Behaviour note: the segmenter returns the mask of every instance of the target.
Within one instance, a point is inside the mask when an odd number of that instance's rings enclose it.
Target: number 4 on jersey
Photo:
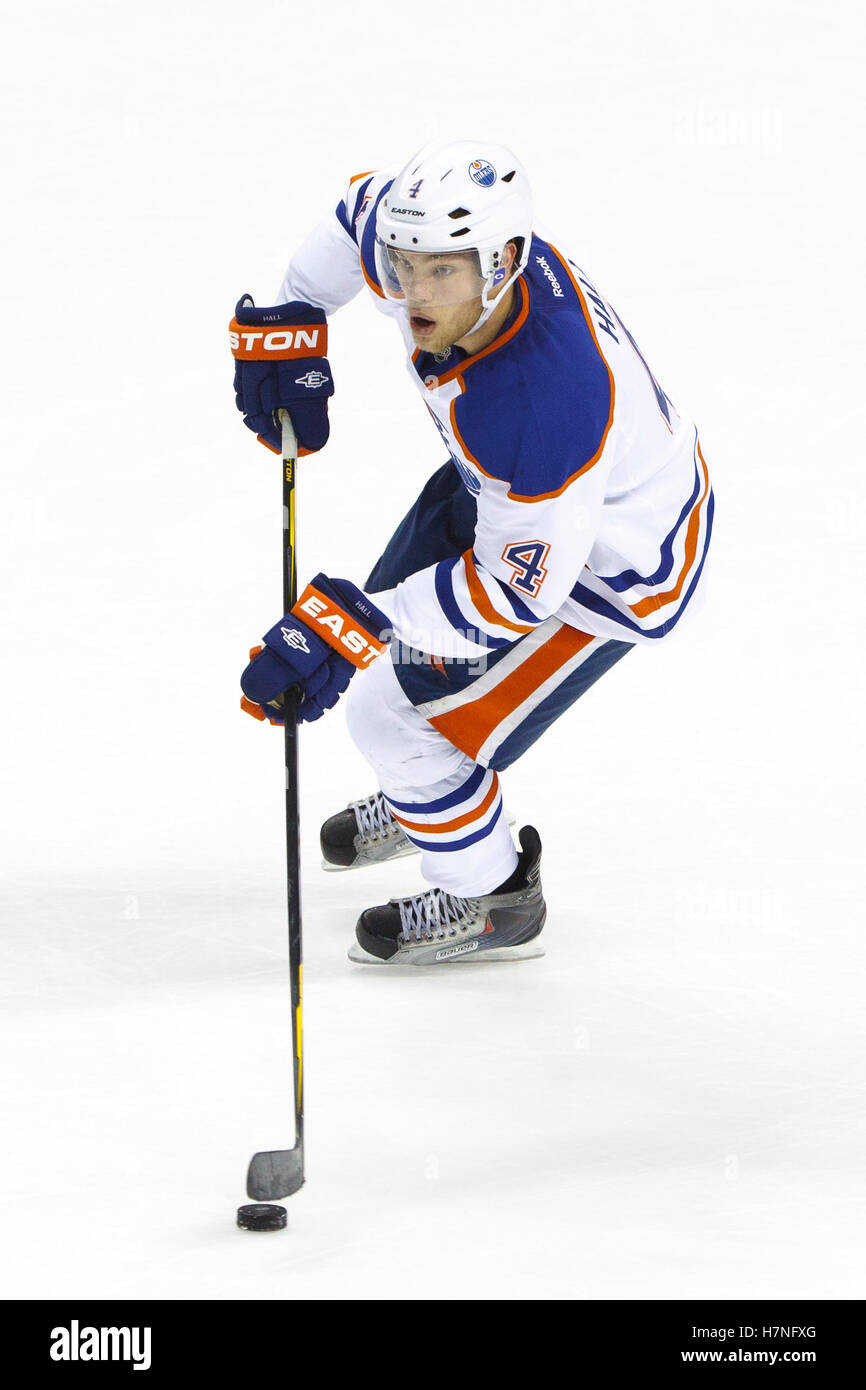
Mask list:
[[[533,597],[537,596],[547,574],[543,564],[550,548],[548,544],[538,540],[514,543],[505,547],[501,557],[514,571],[509,581],[511,586]]]

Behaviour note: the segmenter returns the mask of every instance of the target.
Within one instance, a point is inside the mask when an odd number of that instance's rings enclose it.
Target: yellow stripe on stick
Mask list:
[[[303,967],[299,966],[299,1000],[296,1010],[296,1047],[298,1063],[298,1087],[297,1104],[299,1113],[302,1107],[302,1082],[303,1060],[303,1035],[302,1012],[303,972]]]

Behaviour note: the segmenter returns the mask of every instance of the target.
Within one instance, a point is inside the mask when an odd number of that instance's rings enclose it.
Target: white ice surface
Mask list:
[[[9,1298],[862,1297],[864,1244],[862,730],[863,24],[860,6],[757,0],[507,4],[485,0],[456,11],[213,1],[139,7],[37,0],[4,12],[3,166],[3,651],[2,1178],[2,1296]],[[279,465],[245,433],[232,403],[225,325],[242,290],[269,302],[291,249],[353,172],[402,158],[433,135],[475,133],[511,143],[533,174],[539,208],[612,298],[668,390],[699,422],[718,502],[710,605],[680,640],[620,664],[504,778],[508,803],[542,832],[549,916],[544,960],[409,974],[352,966],[344,956],[360,908],[418,884],[415,860],[343,877],[320,873],[315,841],[320,819],[371,786],[337,711],[302,735],[308,1186],[290,1201],[290,1231],[256,1238],[233,1228],[249,1153],[289,1142],[280,736],[237,713],[237,677],[247,649],[279,612]],[[360,298],[332,320],[332,443],[301,470],[299,567],[361,578],[442,453],[407,380],[393,330]]]

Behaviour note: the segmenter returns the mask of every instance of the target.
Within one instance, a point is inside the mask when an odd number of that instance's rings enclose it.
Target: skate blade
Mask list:
[[[396,968],[440,968],[444,965],[491,962],[516,961],[540,958],[545,955],[545,948],[537,941],[531,941],[519,946],[490,948],[486,950],[468,953],[443,960],[420,960],[413,954],[406,952],[386,960],[368,953],[356,940],[350,947],[347,953],[349,959],[355,963]]]
[[[415,845],[410,844],[402,847],[390,855],[376,859],[361,857],[349,865],[332,864],[322,858],[320,862],[323,870],[330,873],[341,873],[348,872],[365,867],[375,867],[389,863],[394,860],[421,853]]]

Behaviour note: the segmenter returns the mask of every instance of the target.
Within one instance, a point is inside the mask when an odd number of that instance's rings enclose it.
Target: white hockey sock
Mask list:
[[[422,873],[427,882],[461,896],[475,896],[490,892],[510,877],[518,864],[518,857],[502,809],[502,797],[497,774],[466,759],[463,767],[430,787],[414,788],[382,784],[382,790],[393,814],[406,834],[420,849]]]

